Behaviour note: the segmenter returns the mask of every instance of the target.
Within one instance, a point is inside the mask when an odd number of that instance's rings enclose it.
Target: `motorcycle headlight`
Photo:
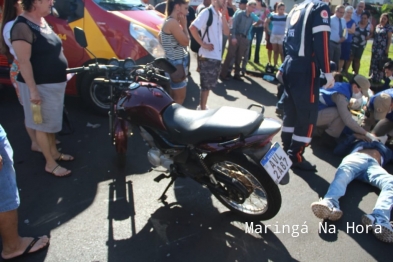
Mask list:
[[[153,34],[143,27],[139,25],[132,23],[130,23],[129,31],[130,31],[131,36],[139,42],[152,56],[156,58],[165,56],[164,50],[158,40]]]

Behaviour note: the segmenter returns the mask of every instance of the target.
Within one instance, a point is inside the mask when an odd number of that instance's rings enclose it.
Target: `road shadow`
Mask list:
[[[62,226],[76,217],[91,206],[97,194],[98,184],[104,181],[111,180],[114,174],[120,173],[117,169],[117,155],[108,134],[109,126],[108,117],[92,114],[83,109],[83,103],[76,97],[66,97],[65,104],[68,110],[70,119],[75,129],[75,134],[56,137],[61,143],[57,146],[63,152],[73,155],[75,159],[69,162],[63,161],[61,165],[72,171],[72,176],[64,178],[55,177],[44,170],[45,160],[42,154],[30,150],[30,140],[25,130],[23,109],[16,97],[15,92],[12,88],[0,90],[0,121],[6,132],[14,152],[14,165],[17,176],[17,182],[21,203],[18,209],[19,225],[19,233],[23,236],[38,236],[46,234],[50,236],[52,231]],[[138,150],[129,150],[127,158],[131,160],[124,168],[122,175],[131,174],[138,175],[147,172],[151,167],[146,157],[147,148],[140,137],[130,136],[128,146],[138,148]],[[13,261],[44,261],[48,251],[42,251]]]
[[[250,77],[246,75],[242,78],[246,81],[239,81],[232,79],[228,81],[223,81],[219,80],[219,82],[216,87],[212,90],[216,95],[224,97],[227,101],[236,101],[238,98],[232,95],[228,94],[227,90],[234,90],[240,92],[241,94],[249,99],[254,101],[265,106],[275,106],[277,100],[276,96],[263,87],[263,83],[268,83],[261,79],[259,83],[255,81]]]
[[[116,240],[112,237],[113,230],[111,226],[116,212],[123,212],[119,209],[109,207],[108,261],[130,261],[131,257],[133,261],[256,261],[269,261],[274,260],[295,261],[282,243],[270,229],[265,229],[264,225],[260,223],[254,224],[254,228],[258,226],[263,228],[263,233],[246,233],[245,221],[241,220],[230,212],[219,213],[217,209],[212,205],[210,191],[202,189],[200,185],[188,179],[178,179],[175,184],[175,193],[177,201],[164,204],[153,213],[144,227],[137,233],[133,233],[128,239]],[[133,210],[131,200],[127,207],[120,208],[124,210]],[[132,211],[127,219],[133,224]],[[126,181],[126,188],[132,189]],[[109,205],[114,205],[110,198]],[[195,201],[198,201],[198,205],[194,205]],[[126,195],[120,198],[125,199]],[[133,193],[129,192],[125,195]]]

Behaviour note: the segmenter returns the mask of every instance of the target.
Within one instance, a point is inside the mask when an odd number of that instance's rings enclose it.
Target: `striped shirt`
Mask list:
[[[172,34],[168,34],[162,31],[161,32],[161,41],[163,48],[165,52],[166,58],[173,60],[175,60],[182,59],[188,55],[187,51],[187,47],[181,46],[179,43]]]
[[[285,30],[286,24],[287,14],[281,15],[279,15],[275,13],[273,13],[270,18],[270,19],[272,26],[272,30],[271,34],[274,35],[283,35],[285,34]]]

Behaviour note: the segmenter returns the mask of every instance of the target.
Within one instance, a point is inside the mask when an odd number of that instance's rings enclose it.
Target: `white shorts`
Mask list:
[[[273,35],[273,33],[270,37],[270,42],[273,44],[277,44],[282,45],[284,40],[284,36],[286,35]]]

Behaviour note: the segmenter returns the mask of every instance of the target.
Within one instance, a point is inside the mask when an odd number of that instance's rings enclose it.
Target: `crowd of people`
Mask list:
[[[187,78],[190,60],[189,47],[191,39],[200,47],[197,53],[198,70],[200,77],[200,100],[197,110],[208,110],[207,102],[210,90],[216,87],[218,80],[224,81],[229,80],[234,66],[234,79],[241,81],[251,56],[252,42],[255,36],[256,44],[253,63],[260,63],[260,48],[263,34],[265,33],[268,64],[278,68],[277,78],[284,88],[280,101],[283,107],[283,126],[281,136],[283,147],[293,163],[292,168],[308,171],[315,171],[316,167],[304,159],[303,154],[315,135],[321,135],[325,144],[339,153],[347,152],[324,198],[310,205],[317,218],[336,220],[342,217],[338,199],[345,194],[345,187],[356,178],[380,188],[381,192],[373,212],[362,217],[362,222],[372,227],[377,238],[386,242],[393,242],[393,230],[390,224],[390,211],[393,205],[393,177],[382,167],[393,158],[391,149],[385,145],[386,139],[393,131],[393,92],[389,85],[393,70],[393,62],[387,60],[392,34],[388,14],[382,14],[378,25],[374,29],[369,21],[370,14],[364,11],[365,2],[359,2],[355,10],[352,6],[337,5],[334,15],[330,16],[330,9],[326,1],[308,0],[296,5],[287,15],[284,2],[277,2],[272,12],[262,0],[240,0],[239,9],[229,0],[206,0],[194,11],[187,0],[168,0],[154,7],[166,15],[159,36],[166,58],[177,68],[177,73],[170,75],[170,94],[176,103],[183,104],[187,91]],[[59,165],[58,161],[73,161],[73,156],[59,152],[56,145],[55,133],[61,131],[67,64],[60,39],[43,18],[51,12],[54,0],[5,0],[2,22],[3,48],[12,59],[11,78],[24,110],[26,131],[31,139],[31,150],[42,152],[46,162],[44,170],[57,177],[71,176],[71,171]],[[17,230],[17,210],[19,199],[12,159],[13,153],[5,132],[0,125],[0,184],[2,193],[0,197],[0,234],[3,241],[2,258],[6,259],[42,249],[49,245],[49,238],[45,236],[38,238],[21,238]],[[367,40],[374,36],[370,74],[370,79],[358,74],[362,56]],[[347,83],[335,80],[335,72],[346,73],[352,63],[354,77]],[[375,94],[370,93],[370,81],[376,82],[385,79],[385,90]],[[364,112],[361,123],[354,120],[348,108],[357,108]],[[38,123],[34,116],[38,107],[43,123]],[[146,8],[150,10],[155,8],[146,2]],[[228,49],[224,60],[223,55],[227,45]]]
[[[323,144],[328,148],[334,148],[334,153],[345,156],[338,168],[334,178],[325,196],[311,205],[312,212],[319,218],[335,221],[341,218],[343,213],[339,205],[339,198],[344,196],[348,184],[356,178],[379,188],[381,192],[372,212],[362,216],[361,220],[364,225],[371,228],[374,235],[380,240],[389,243],[393,243],[393,229],[390,223],[390,212],[393,205],[393,177],[382,167],[392,159],[392,150],[385,145],[390,128],[389,119],[393,106],[390,88],[375,94],[370,91],[370,79],[358,74],[354,75],[349,83],[335,82],[334,71],[341,72],[340,61],[342,50],[348,51],[349,44],[345,44],[349,33],[357,30],[348,15],[353,9],[339,5],[335,9],[335,14],[330,17],[327,3],[316,1],[305,1],[292,9],[287,18],[286,37],[284,41],[285,59],[276,76],[284,87],[283,100],[283,127],[281,135],[284,150],[293,162],[292,168],[316,172],[316,166],[303,158],[305,148],[312,142],[312,136],[321,135]],[[353,119],[350,109],[356,108],[365,111],[360,123]],[[385,78],[390,77],[393,63],[389,61],[383,65]],[[382,14],[380,21],[386,32],[389,22],[387,14]],[[390,40],[383,45],[383,54],[387,56]],[[319,83],[322,76],[323,84]]]

